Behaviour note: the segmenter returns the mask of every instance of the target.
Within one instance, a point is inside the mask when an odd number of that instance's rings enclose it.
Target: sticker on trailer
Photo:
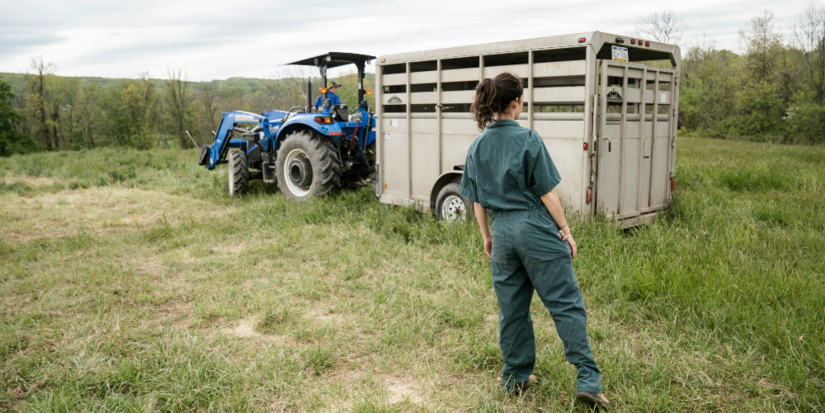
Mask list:
[[[399,104],[403,103],[401,99],[396,95],[394,95],[390,98],[389,98],[387,103],[390,104]]]
[[[389,122],[389,126],[393,127],[398,126],[398,120],[396,119],[390,119]]]
[[[612,60],[616,61],[625,62],[629,62],[628,53],[628,48],[616,46],[612,46]]]
[[[618,103],[622,103],[623,101],[621,94],[616,89],[612,89],[606,96],[606,100],[607,102]]]
[[[660,103],[667,103],[667,94],[666,92],[662,92],[660,95]]]
[[[386,141],[390,140],[391,134],[389,133],[383,133],[383,139]]]

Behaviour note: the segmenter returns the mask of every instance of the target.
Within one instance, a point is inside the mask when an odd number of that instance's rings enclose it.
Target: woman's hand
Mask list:
[[[571,234],[567,239],[567,241],[571,248],[571,258],[574,260],[577,254],[577,245]]]
[[[485,237],[484,240],[484,247],[485,251],[488,256],[488,258],[491,258],[492,250],[492,237]]]

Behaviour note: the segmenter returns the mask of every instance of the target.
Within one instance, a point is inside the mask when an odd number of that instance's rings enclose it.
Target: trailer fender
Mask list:
[[[439,193],[443,187],[453,182],[458,183],[460,182],[463,174],[463,170],[453,170],[455,171],[450,171],[443,174],[437,179],[431,191],[430,199],[429,203],[430,211],[435,211],[435,205],[436,199]]]

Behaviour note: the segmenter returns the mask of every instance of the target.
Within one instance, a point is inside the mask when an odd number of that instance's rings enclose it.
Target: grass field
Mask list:
[[[52,153],[0,159],[0,301],[0,411],[313,411],[394,412],[413,411],[554,412],[587,410],[575,400],[575,369],[566,362],[550,316],[534,299],[539,385],[521,396],[504,396],[497,379],[501,369],[497,337],[497,304],[476,226],[443,224],[420,212],[380,204],[368,190],[347,191],[340,196],[302,204],[290,202],[272,188],[256,183],[250,196],[228,199],[225,166],[213,173],[195,165],[196,152],[104,150]],[[581,254],[574,262],[589,314],[589,332],[606,391],[617,411],[730,412],[823,411],[825,400],[825,148],[683,138],[678,151],[677,192],[670,210],[655,223],[623,232],[604,220],[572,223]]]

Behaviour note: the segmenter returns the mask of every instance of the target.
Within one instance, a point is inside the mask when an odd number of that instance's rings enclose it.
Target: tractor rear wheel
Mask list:
[[[441,189],[436,199],[435,210],[437,219],[442,219],[446,221],[471,221],[475,218],[473,202],[459,193],[459,183],[450,183]]]
[[[276,171],[279,189],[284,195],[293,200],[302,201],[338,192],[341,188],[341,176],[343,167],[337,153],[330,140],[316,133],[304,129],[290,134],[279,148],[277,156]]]
[[[244,194],[248,191],[250,178],[248,164],[248,160],[245,153],[242,151],[231,151],[229,157],[228,178],[229,194],[231,197],[235,197]]]

